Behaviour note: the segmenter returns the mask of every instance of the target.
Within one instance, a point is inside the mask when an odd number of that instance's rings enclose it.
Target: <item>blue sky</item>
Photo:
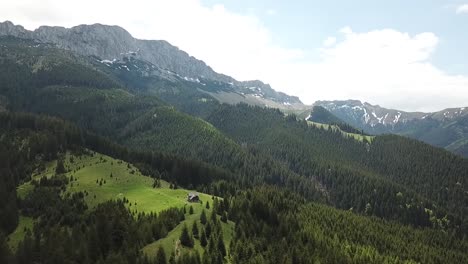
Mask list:
[[[336,34],[339,29],[348,26],[358,32],[366,32],[377,29],[391,28],[403,32],[414,34],[422,32],[433,32],[441,39],[432,59],[434,64],[453,74],[468,74],[468,15],[456,14],[456,9],[468,1],[436,0],[359,0],[355,1],[331,0],[324,1],[310,0],[291,1],[277,0],[229,0],[225,1],[213,0],[203,0],[204,4],[209,5],[222,4],[228,9],[241,13],[251,13],[262,18],[262,22],[272,31],[274,41],[288,47],[306,49],[317,49],[321,47],[323,39]],[[312,60],[317,54],[310,54]]]
[[[304,103],[311,104],[317,100],[333,100],[356,99],[390,108],[412,111],[437,111],[445,108],[468,106],[468,0],[396,0],[326,1],[304,0],[273,1],[259,0],[254,1],[240,0],[74,0],[3,0],[0,12],[0,21],[8,20],[32,30],[42,25],[71,27],[76,25],[98,23],[122,26],[135,37],[146,39],[164,39],[195,57],[204,61],[218,72],[230,75],[239,80],[258,79],[270,84],[274,89],[298,96]]]

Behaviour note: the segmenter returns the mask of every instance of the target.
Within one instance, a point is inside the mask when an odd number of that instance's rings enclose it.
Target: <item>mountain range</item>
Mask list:
[[[147,63],[149,67],[141,74],[148,75],[158,75],[162,76],[173,75],[182,80],[201,83],[205,80],[215,82],[219,86],[228,87],[225,91],[216,95],[217,99],[223,102],[236,103],[245,100],[253,104],[284,108],[300,108],[304,106],[299,98],[274,91],[269,85],[257,80],[251,81],[238,81],[231,77],[216,72],[204,62],[193,57],[164,40],[142,40],[134,38],[123,28],[116,26],[109,26],[100,24],[88,25],[82,25],[70,28],[42,26],[32,32],[19,25],[15,25],[8,20],[0,24],[0,36],[12,36],[27,39],[33,39],[41,43],[50,43],[58,48],[72,51],[85,56],[96,56],[103,64],[121,63],[128,57]]]
[[[432,113],[410,112],[385,108],[356,100],[336,101],[317,101],[311,106],[303,104],[298,97],[292,96],[273,90],[271,86],[260,81],[238,81],[231,77],[216,72],[204,62],[193,57],[164,40],[142,40],[134,38],[124,28],[99,24],[78,26],[70,28],[42,26],[31,32],[9,21],[0,23],[0,36],[12,36],[25,39],[32,39],[44,45],[48,44],[61,49],[69,50],[78,54],[94,58],[93,64],[100,63],[132,85],[138,78],[139,87],[155,87],[154,83],[164,81],[183,83],[187,88],[186,95],[196,93],[198,101],[213,100],[223,103],[235,104],[243,102],[254,105],[278,108],[288,113],[295,113],[300,117],[305,118],[314,106],[322,106],[343,121],[369,134],[383,134],[392,133],[411,137],[448,150],[461,155],[468,156],[468,108],[452,108]],[[175,104],[179,100],[180,91],[175,90],[159,89],[156,93]],[[186,111],[190,111],[193,107],[185,106]]]
[[[317,101],[314,105],[323,107],[345,122],[370,134],[387,134],[392,133],[411,137],[465,156],[468,156],[468,108],[463,107],[457,108],[451,108],[429,113],[417,112],[407,112],[393,109],[389,109],[356,100],[346,100],[344,101]]]
[[[68,29],[45,26],[31,32],[7,22],[0,25],[0,263],[250,263],[468,263],[468,160],[445,150],[408,137],[363,131],[359,124],[369,124],[370,129],[388,125],[392,129],[421,120],[432,120],[434,127],[464,119],[464,110],[430,115],[389,110],[356,101],[318,103],[312,107],[302,104],[297,98],[279,93],[260,81],[240,82],[215,72],[203,63],[163,41],[135,40],[122,28],[96,24]],[[187,194],[195,194],[202,202],[187,202]]]

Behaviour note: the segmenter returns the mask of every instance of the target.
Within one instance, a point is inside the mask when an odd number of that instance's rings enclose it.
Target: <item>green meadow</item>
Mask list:
[[[26,233],[27,229],[32,230],[33,224],[33,219],[29,217],[20,216],[19,222],[17,227],[14,232],[9,235],[8,238],[8,243],[10,247],[15,251],[19,243],[24,237]]]
[[[193,249],[186,248],[181,246],[178,242],[180,236],[182,232],[184,225],[186,225],[191,233],[193,222],[194,224],[195,220],[200,231],[203,226],[200,221],[200,217],[202,208],[198,207],[194,207],[194,214],[186,214],[185,220],[178,225],[177,227],[170,231],[166,237],[162,239],[156,241],[148,245],[143,248],[143,252],[150,258],[155,257],[158,249],[162,247],[168,256],[174,251],[178,254],[177,252],[190,251],[197,251],[203,254],[204,250],[200,243],[199,239],[194,239],[195,244]],[[228,223],[221,222],[222,226],[224,242],[228,251],[229,249],[229,245],[233,235],[234,231],[234,223],[231,221],[226,222]],[[204,208],[205,212],[209,218],[211,214],[211,209]],[[189,211],[189,207],[187,207],[187,212]]]
[[[93,152],[89,154],[77,156],[66,153],[64,160],[64,164],[67,171],[66,176],[71,179],[67,187],[67,192],[86,192],[85,200],[90,208],[108,200],[125,198],[129,201],[127,205],[132,212],[152,212],[156,213],[169,208],[175,207],[179,208],[186,207],[186,212],[192,206],[195,214],[186,214],[186,219],[182,222],[164,238],[146,246],[143,251],[151,257],[156,253],[156,249],[160,246],[164,247],[168,255],[175,249],[184,223],[191,229],[193,222],[197,220],[200,228],[201,226],[199,219],[202,208],[206,211],[207,215],[211,215],[211,209],[205,209],[206,202],[212,204],[213,196],[199,192],[201,203],[187,203],[187,195],[191,192],[196,192],[196,190],[179,189],[171,189],[168,182],[161,180],[160,187],[153,188],[154,179],[143,175],[137,168],[130,164],[121,160],[114,159],[108,156]],[[21,217],[17,230],[9,236],[10,245],[13,249],[23,237],[27,228],[32,228],[33,222],[32,218]],[[33,174],[32,178],[38,180],[42,177],[50,177],[55,175],[57,160],[46,164],[45,171]],[[227,248],[232,237],[234,223],[231,222],[222,223],[225,243]],[[28,181],[18,187],[18,196],[23,198],[35,187]],[[200,243],[197,239],[194,249],[203,252]],[[180,248],[177,250],[189,250]]]
[[[358,141],[364,141],[365,138],[368,142],[372,142],[372,140],[376,137],[372,136],[364,135],[355,133],[351,133],[341,130],[338,126],[334,125],[325,124],[311,121],[307,121],[307,124],[310,126],[314,126],[318,128],[322,128],[326,130],[332,129],[333,130],[339,130],[342,134],[345,137],[352,138]]]
[[[129,200],[128,205],[132,211],[145,212],[158,212],[173,207],[181,207],[189,203],[186,200],[188,192],[195,192],[195,190],[177,189],[171,189],[168,182],[161,180],[161,187],[153,188],[154,179],[143,175],[137,168],[126,162],[114,159],[108,156],[97,153],[90,155],[73,156],[67,152],[64,162],[68,172],[65,175],[71,179],[67,187],[67,192],[76,192],[85,191],[89,194],[85,197],[86,202],[91,208],[103,202],[114,199],[120,199],[125,198]],[[50,177],[54,175],[57,162],[54,161],[47,164],[45,172],[34,174],[33,179],[39,180],[43,176]],[[32,184],[29,182],[18,187],[18,195],[23,198],[33,188]],[[211,196],[203,193],[199,193],[201,201],[212,200]]]

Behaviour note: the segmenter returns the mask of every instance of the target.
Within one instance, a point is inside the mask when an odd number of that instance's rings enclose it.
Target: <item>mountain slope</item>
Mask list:
[[[297,173],[317,180],[327,191],[330,199],[337,208],[366,212],[366,204],[370,204],[372,214],[388,219],[399,219],[417,225],[432,225],[430,219],[437,214],[439,219],[448,212],[453,216],[452,223],[458,222],[457,226],[461,225],[468,208],[464,205],[468,198],[465,185],[468,179],[468,161],[448,152],[417,141],[396,136],[377,136],[369,143],[343,137],[342,132],[308,125],[303,121],[298,122],[294,116],[285,117],[280,111],[244,105],[232,106],[225,105],[208,119],[213,125],[240,143],[256,147],[288,165],[291,170]],[[449,211],[435,213],[435,212],[444,207]],[[402,193],[401,198],[397,193]],[[434,209],[434,214],[429,212]]]
[[[21,50],[10,48],[8,54],[0,63],[11,71],[0,79],[3,95],[9,100],[12,109],[59,116],[77,123],[80,127],[110,138],[131,148],[142,150],[156,150],[206,162],[232,173],[230,180],[240,186],[252,186],[263,183],[282,186],[300,193],[309,199],[327,200],[336,206],[347,209],[352,208],[359,212],[364,212],[366,203],[375,204],[372,214],[386,218],[396,218],[418,225],[430,225],[430,215],[424,213],[424,208],[434,209],[439,206],[442,211],[449,210],[451,214],[458,214],[454,208],[448,208],[448,199],[439,199],[435,191],[419,198],[413,187],[404,186],[398,177],[392,177],[392,171],[379,170],[365,163],[369,161],[368,153],[372,148],[368,142],[360,142],[343,137],[342,132],[311,127],[304,121],[298,122],[294,115],[286,116],[278,110],[257,107],[221,105],[215,102],[208,104],[206,121],[180,112],[155,97],[152,91],[136,90],[122,83],[114,71],[103,71],[110,68],[100,63],[94,64],[93,58],[83,57],[60,49],[44,47],[38,49],[20,46]],[[383,193],[406,193],[405,199],[399,200],[392,196],[371,196],[362,194],[371,188]],[[418,176],[418,181],[425,181],[435,175],[430,173],[422,175],[407,175]],[[411,209],[399,208],[403,201],[415,205]],[[72,73],[76,71],[87,73],[76,80]],[[381,211],[379,207],[393,207],[392,211]],[[22,76],[20,83],[10,76]],[[409,214],[419,214],[418,218],[410,219]],[[365,191],[359,190],[357,186],[368,186]],[[389,158],[388,153],[384,153],[383,163]],[[427,200],[428,206],[422,206],[421,202]],[[334,168],[331,174],[326,172],[328,168]],[[404,220],[400,215],[409,215]],[[430,186],[435,188],[441,186],[435,184]],[[38,72],[33,70],[40,65]],[[346,196],[357,197],[351,200]]]
[[[418,141],[398,136],[376,136],[369,140],[355,140],[333,126],[315,126],[292,114],[287,116],[281,110],[243,104],[220,104],[214,97],[222,91],[230,92],[232,85],[213,80],[185,78],[130,55],[114,61],[83,55],[36,41],[8,37],[0,39],[0,93],[5,110],[0,116],[0,228],[8,235],[16,227],[20,212],[36,218],[34,232],[25,232],[24,241],[18,245],[16,254],[3,253],[4,237],[0,231],[0,261],[6,264],[5,255],[21,263],[56,263],[69,262],[149,264],[143,252],[164,258],[183,263],[200,263],[202,259],[198,254],[204,250],[203,263],[260,263],[335,263],[466,263],[468,224],[468,164],[466,159]],[[119,201],[103,202],[109,193],[114,196],[131,190],[133,169],[156,179],[162,178],[171,184],[220,196],[222,201],[215,198],[203,207],[214,212],[202,223],[201,204],[193,214],[172,208],[157,215],[141,213],[142,208],[157,207],[150,181],[144,180],[145,186],[127,197],[138,200],[137,205]],[[73,171],[66,171],[69,163],[62,160],[63,166],[54,166],[53,177],[38,181],[32,192],[17,196],[15,187],[35,174],[47,172],[47,161],[61,160],[67,152],[80,153],[84,147],[116,159],[85,159],[86,165],[77,161]],[[13,110],[32,112],[62,117],[75,125],[58,119],[8,112]],[[126,170],[125,175],[110,176],[113,166]],[[133,165],[109,165],[121,159]],[[129,180],[128,184],[112,184],[120,178]],[[88,198],[81,188],[91,190],[94,195]],[[64,184],[72,174],[81,178]],[[23,227],[31,223],[20,217]],[[225,242],[232,237],[232,244],[227,248]],[[185,228],[182,223],[199,225]],[[97,202],[87,208],[89,200]]]
[[[230,213],[237,224],[237,234],[231,244],[234,263],[276,263],[280,260],[287,263],[408,263],[463,263],[467,262],[466,251],[467,245],[466,240],[458,239],[452,234],[426,229],[414,229],[394,222],[381,220],[357,215],[349,211],[340,210],[312,203],[305,203],[297,196],[271,188],[257,188],[238,195],[233,202]]]
[[[300,263],[411,263],[465,263],[468,257],[466,241],[452,233],[429,229],[417,229],[397,223],[360,215],[305,201],[300,195],[269,186],[256,187],[252,189],[238,190],[235,196],[220,200],[202,196],[210,201],[210,209],[204,209],[204,203],[187,206],[188,210],[173,208],[161,211],[157,214],[144,214],[145,206],[155,207],[167,197],[155,198],[145,204],[145,199],[151,198],[141,193],[129,193],[130,201],[120,200],[101,203],[90,208],[86,208],[86,201],[94,201],[93,193],[99,199],[105,198],[106,192],[131,192],[134,183],[144,184],[147,192],[158,193],[184,194],[182,190],[169,190],[163,181],[162,189],[150,188],[151,181],[139,175],[134,166],[109,157],[87,152],[80,154],[78,146],[86,142],[92,146],[94,141],[79,136],[80,131],[72,125],[56,119],[24,114],[0,114],[0,156],[11,155],[0,161],[10,163],[18,153],[29,161],[44,162],[41,158],[56,154],[59,159],[66,149],[72,149],[76,156],[65,156],[63,160],[69,179],[57,172],[59,162],[54,161],[52,166],[47,165],[35,178],[48,174],[51,178],[38,180],[35,187],[21,198],[21,210],[34,218],[32,225],[24,222],[22,226],[30,229],[13,235],[24,235],[13,254],[3,248],[5,242],[0,232],[0,244],[2,248],[1,263],[20,263],[39,262],[44,263],[79,262],[86,258],[87,263],[116,262],[146,264],[144,252],[153,258],[163,247],[167,255],[166,260],[172,258],[185,262],[190,262],[185,258],[196,255],[190,263],[197,263],[196,252],[205,252],[204,259],[210,258],[213,263],[250,263],[254,260],[260,263],[277,263],[278,259]],[[185,225],[192,229],[196,221],[201,237],[195,235],[194,231],[188,231],[194,242],[193,248],[179,243]],[[143,154],[124,154],[139,167],[149,161]],[[20,142],[36,150],[29,155],[21,146],[8,151],[4,148]],[[37,135],[42,135],[51,142],[55,139],[59,149],[49,149],[46,141],[37,140]],[[34,163],[17,163],[15,169],[24,168]],[[110,153],[115,147],[110,144],[104,148]],[[208,242],[203,247],[202,236],[208,236]],[[200,210],[209,214],[203,221]],[[89,191],[79,192],[80,188],[85,188],[93,186]],[[121,180],[131,181],[128,189]],[[65,195],[69,191],[77,191],[75,195]],[[119,189],[105,189],[117,184]],[[175,204],[183,205],[182,201],[176,198]],[[103,180],[101,186],[93,180]],[[157,164],[157,158],[150,163]],[[222,255],[223,245],[226,256]],[[61,181],[67,182],[65,188]]]
[[[468,140],[468,108],[465,107],[445,109],[441,111],[431,113],[413,112],[406,112],[392,109],[388,109],[355,100],[349,100],[347,101],[319,101],[314,104],[323,107],[344,121],[368,133],[375,134],[381,134],[392,133],[412,137],[436,146],[445,148],[453,152],[466,156],[468,153],[466,152]]]
[[[289,170],[280,162],[267,155],[257,155],[254,151],[235,142],[203,119],[182,113],[157,98],[153,91],[136,90],[122,83],[113,71],[106,72],[107,66],[96,67],[92,58],[85,57],[63,50],[48,47],[39,49],[10,40],[10,45],[1,46],[8,50],[7,55],[0,62],[0,67],[10,69],[8,74],[0,75],[0,93],[8,100],[11,110],[32,112],[57,116],[72,121],[84,129],[109,138],[132,149],[163,152],[195,160],[203,161],[222,168],[232,173],[229,178],[241,186],[250,186],[262,183],[287,186],[307,196],[321,200],[322,194],[317,190],[316,183]],[[80,82],[76,83],[70,73],[74,71],[90,72],[91,74],[81,76]],[[204,111],[211,111],[219,107],[219,103],[213,101]],[[40,71],[34,71],[34,66],[40,62],[44,65],[50,65]],[[62,65],[67,65],[69,70],[64,73]],[[186,179],[178,179],[178,184],[183,184]],[[174,89],[185,89],[175,84]],[[177,98],[175,93],[171,98]],[[49,60],[56,61],[52,64]]]
[[[305,120],[319,123],[330,124],[344,123],[343,121],[331,113],[321,106],[314,106],[309,116],[306,117]]]
[[[304,107],[297,97],[274,91],[270,86],[259,81],[252,81],[240,82],[229,76],[217,73],[204,63],[165,41],[161,40],[141,40],[133,38],[126,30],[117,26],[110,26],[98,24],[90,25],[82,25],[70,28],[42,26],[33,31],[26,30],[20,26],[7,21],[0,24],[0,36],[12,36],[25,39],[33,39],[43,43],[49,43],[59,48],[69,50],[85,56],[96,56],[104,63],[110,63],[124,58],[133,57],[139,60],[150,63],[164,71],[164,75],[171,73],[187,81],[199,81],[203,79],[214,81],[219,85],[229,87],[229,93],[241,100],[246,95],[252,98],[246,102],[261,105],[271,105],[289,108],[293,105],[297,107]],[[231,102],[231,98],[219,97],[221,102]]]
[[[440,181],[431,180],[430,193],[418,194],[417,188],[401,180],[400,176],[415,177],[414,182],[427,181],[437,176],[431,171],[424,174],[403,174],[399,172],[407,163],[388,171],[368,165],[372,161],[367,152],[374,150],[369,142],[349,139],[340,131],[311,127],[304,121],[298,121],[294,115],[286,116],[278,110],[257,107],[222,105],[214,101],[209,104],[201,103],[198,107],[207,113],[205,120],[182,113],[157,98],[154,90],[137,89],[132,82],[140,80],[129,78],[125,84],[118,73],[129,71],[107,66],[91,57],[86,57],[52,47],[30,47],[33,42],[10,40],[0,48],[8,50],[0,61],[2,67],[8,70],[8,74],[0,75],[0,92],[8,100],[11,109],[49,114],[73,121],[82,128],[109,138],[134,149],[150,151],[160,151],[209,163],[230,173],[222,179],[230,181],[231,186],[248,187],[266,183],[293,190],[308,199],[326,201],[340,208],[353,209],[363,214],[367,203],[374,204],[372,214],[385,218],[396,219],[416,225],[434,225],[445,214],[453,214],[457,220],[451,222],[456,224],[463,221],[459,213],[466,209],[447,206],[454,197],[439,196]],[[452,171],[457,162],[443,165],[433,162],[441,168]],[[382,162],[395,158],[392,153],[384,152]],[[369,191],[374,189],[390,195],[370,195]],[[397,199],[390,193],[405,193],[404,199]],[[437,212],[431,222],[431,214],[425,212],[425,208]],[[211,179],[203,177],[198,184],[207,184]],[[448,174],[447,179],[454,185],[454,176]],[[73,73],[78,71],[83,73],[78,80]],[[410,204],[410,208],[400,207],[403,203]],[[179,178],[180,184],[187,183],[186,179]],[[417,160],[423,155],[419,154],[413,157]],[[186,89],[174,85],[173,89]],[[177,99],[177,92],[171,97]],[[437,157],[442,159],[442,154],[438,153]]]

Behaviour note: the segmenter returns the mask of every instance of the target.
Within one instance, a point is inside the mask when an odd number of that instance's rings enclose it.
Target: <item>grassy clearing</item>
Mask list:
[[[9,245],[11,249],[16,250],[17,247],[20,241],[22,241],[28,229],[32,231],[33,223],[33,219],[29,217],[20,216],[18,225],[14,232],[9,235],[8,238],[8,245]]]
[[[371,136],[353,133],[351,133],[341,130],[338,126],[314,122],[312,121],[307,121],[308,125],[313,126],[320,128],[324,128],[326,130],[332,129],[333,130],[339,130],[342,134],[345,137],[352,138],[358,141],[359,141],[363,142],[365,138],[368,142],[372,142],[372,141],[375,137],[376,136]]]
[[[78,156],[73,156],[68,153],[65,158],[65,166],[68,171],[67,176],[73,179],[67,186],[67,192],[76,192],[85,191],[89,194],[84,198],[91,209],[100,203],[113,199],[126,198],[130,201],[128,204],[132,211],[145,212],[158,212],[173,207],[181,207],[187,204],[186,198],[189,190],[183,189],[169,189],[169,183],[165,181],[161,181],[161,187],[157,188],[153,188],[154,179],[142,175],[140,171],[132,165],[120,160],[117,160],[105,155],[94,153],[93,156],[87,155]],[[46,169],[43,173],[36,174],[33,178],[37,180],[44,176],[49,177],[55,174],[56,161],[47,164]],[[26,183],[18,187],[18,195],[23,198],[33,187],[30,183]],[[211,200],[211,196],[206,194],[200,193],[200,197],[202,201]]]
[[[185,200],[190,191],[185,189],[169,189],[170,183],[161,180],[161,187],[153,188],[154,179],[143,175],[139,170],[132,165],[120,160],[114,159],[108,156],[97,153],[90,155],[74,156],[67,152],[64,161],[67,171],[66,176],[73,179],[67,186],[67,192],[74,192],[85,191],[89,194],[84,198],[91,209],[100,203],[113,199],[126,198],[130,201],[127,205],[134,212],[157,212],[174,207],[180,208],[185,206],[188,212],[191,205],[195,211],[193,215],[186,214],[186,220],[181,223],[164,238],[146,246],[143,250],[148,256],[152,257],[160,245],[164,247],[168,256],[174,250],[184,224],[191,228],[194,221],[198,221],[199,227],[201,227],[199,220],[201,212],[207,200],[212,205],[212,196],[204,193],[199,193],[202,203],[189,203]],[[19,225],[15,232],[10,236],[10,245],[16,245],[24,236],[24,227],[32,227],[32,219],[22,217]],[[32,178],[38,180],[43,176],[50,177],[54,175],[57,162],[53,161],[47,164],[44,172],[34,174]],[[223,223],[224,240],[227,248],[232,237],[234,223]],[[24,198],[33,188],[32,183],[28,182],[18,186],[18,196]],[[193,250],[204,252],[198,240]],[[205,209],[208,216],[212,211]]]
[[[144,247],[143,252],[150,257],[154,257],[160,245],[162,246],[168,256],[176,249],[184,251],[196,250],[202,253],[203,249],[200,245],[200,241],[196,240],[194,249],[183,248],[177,245],[184,223],[191,230],[194,221],[197,221],[198,227],[202,226],[199,220],[202,209],[206,211],[207,215],[211,215],[211,209],[204,208],[207,200],[212,205],[212,196],[203,193],[199,193],[202,203],[187,203],[186,198],[189,190],[183,189],[178,189],[174,190],[169,188],[169,183],[161,180],[161,188],[152,188],[154,180],[152,178],[144,176],[133,166],[122,161],[116,160],[104,155],[96,154],[92,157],[86,156],[79,158],[74,157],[74,162],[70,163],[70,155],[67,155],[66,162],[66,166],[71,171],[67,174],[77,180],[69,184],[67,190],[71,192],[86,191],[89,193],[85,199],[90,206],[95,206],[100,203],[112,199],[121,198],[126,197],[129,201],[129,205],[132,211],[143,212],[158,212],[173,207],[186,207],[187,213],[191,205],[195,213],[191,215],[187,214],[185,220],[178,225],[175,229],[171,230],[167,236]],[[227,223],[222,223],[224,240],[227,248],[232,238],[234,223],[231,222]],[[98,184],[100,180],[106,181],[102,185]],[[48,170],[53,172],[56,166],[54,163],[53,169]]]
[[[168,257],[172,252],[177,251],[185,252],[196,251],[203,253],[204,251],[203,247],[200,245],[200,241],[197,239],[194,240],[195,242],[193,249],[183,247],[177,244],[183,228],[186,224],[190,232],[193,224],[196,221],[199,229],[204,226],[200,223],[200,218],[201,212],[204,207],[196,206],[198,207],[194,207],[194,214],[187,214],[186,219],[182,222],[175,228],[164,238],[156,241],[148,245],[143,248],[143,252],[150,258],[154,258],[156,254],[159,247],[163,247]],[[222,222],[221,221],[223,233],[223,239],[227,250],[229,250],[229,245],[233,235],[234,231],[234,224],[231,220],[226,223]],[[205,209],[208,219],[211,213],[211,209]],[[187,210],[188,213],[188,207]]]

